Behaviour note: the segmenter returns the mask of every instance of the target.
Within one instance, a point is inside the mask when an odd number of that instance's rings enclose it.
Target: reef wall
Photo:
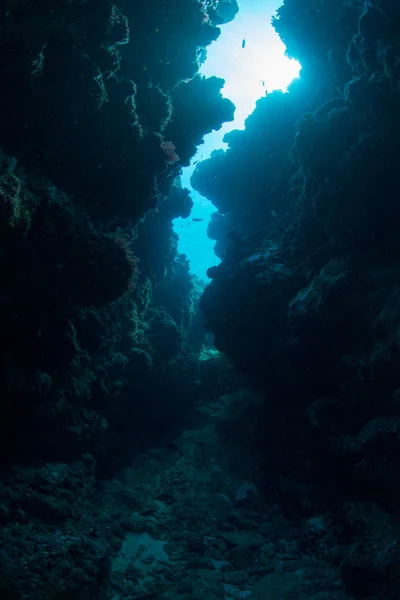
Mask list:
[[[274,489],[281,505],[300,524],[303,518],[326,512],[334,524],[320,545],[321,556],[340,564],[346,588],[355,598],[373,598],[384,588],[385,598],[394,598],[400,592],[396,565],[400,551],[393,539],[399,532],[397,523],[400,494],[397,471],[400,448],[399,378],[400,340],[399,236],[400,212],[397,198],[399,183],[400,8],[395,2],[378,0],[330,2],[285,0],[272,24],[287,46],[288,55],[299,60],[303,67],[301,79],[292,83],[287,94],[276,91],[259,100],[243,131],[235,131],[225,136],[230,148],[198,165],[192,179],[193,187],[212,200],[218,210],[211,222],[209,232],[223,261],[208,271],[213,280],[203,294],[201,305],[218,349],[227,354],[236,366],[250,377],[267,400],[258,427],[260,435],[259,459],[270,494]]]
[[[192,1],[160,2],[52,1],[5,0],[0,7],[0,63],[1,77],[0,118],[1,344],[0,468],[0,595],[6,599],[94,598],[107,575],[112,555],[122,543],[114,524],[98,513],[92,501],[99,478],[110,475],[132,459],[132,453],[146,445],[167,443],[188,420],[199,395],[198,354],[205,336],[198,307],[200,286],[190,278],[187,259],[179,254],[171,219],[190,214],[189,194],[173,183],[182,165],[188,164],[204,134],[232,119],[234,106],[220,95],[223,80],[196,75],[206,46],[220,34],[215,24],[234,17],[238,5],[219,17],[213,3]],[[207,11],[214,13],[213,25]]]

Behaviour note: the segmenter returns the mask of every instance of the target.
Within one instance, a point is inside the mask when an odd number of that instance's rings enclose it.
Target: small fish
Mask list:
[[[195,222],[199,222],[204,221],[204,218],[199,218],[196,217],[192,218],[192,221]]]
[[[241,44],[242,49],[244,49],[246,45],[246,40],[244,37],[242,40],[242,46]]]

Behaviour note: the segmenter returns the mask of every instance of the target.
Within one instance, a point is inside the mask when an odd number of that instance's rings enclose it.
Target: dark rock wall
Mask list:
[[[177,255],[177,239],[170,222],[178,215],[189,216],[191,203],[187,192],[172,185],[181,166],[188,163],[203,135],[232,118],[233,105],[219,94],[224,81],[196,76],[201,53],[220,33],[207,16],[207,5],[199,3],[69,2],[17,2],[9,0],[0,8],[0,58],[2,77],[0,145],[0,183],[2,251],[0,258],[3,281],[1,297],[2,348],[0,366],[4,389],[0,442],[6,463],[14,457],[66,457],[95,448],[109,423],[107,435],[113,437],[110,417],[121,419],[138,410],[142,419],[143,396],[154,399],[146,409],[149,416],[176,401],[176,411],[186,384],[176,382],[163,394],[148,387],[149,379],[162,386],[163,376],[171,382],[178,377],[165,372],[189,352],[186,340],[193,315],[193,287],[185,259]]]
[[[357,598],[395,598],[399,593],[398,575],[393,575],[399,547],[386,540],[398,531],[399,490],[397,472],[400,447],[399,426],[400,295],[399,246],[400,209],[398,199],[399,178],[400,10],[394,1],[299,2],[286,0],[273,24],[287,46],[289,56],[297,58],[303,64],[302,79],[291,84],[288,94],[273,93],[258,101],[256,109],[246,122],[246,130],[227,134],[228,152],[218,153],[198,166],[192,180],[194,186],[213,201],[219,212],[214,217],[209,230],[223,259],[220,265],[209,270],[212,280],[200,301],[209,328],[215,335],[216,346],[259,387],[266,399],[263,414],[259,416],[259,458],[270,493],[273,489],[286,511],[296,521],[324,511],[333,516],[336,529],[320,552],[341,566],[346,589]]]
[[[199,395],[198,356],[205,335],[197,309],[200,292],[190,278],[187,260],[178,254],[171,221],[176,215],[188,216],[191,206],[187,192],[172,184],[181,166],[188,163],[203,135],[232,117],[234,106],[220,95],[221,79],[207,80],[196,75],[206,45],[220,34],[207,15],[207,4],[194,1],[160,2],[25,1],[5,0],[0,7],[0,68],[1,74],[0,123],[1,349],[0,457],[1,461],[0,508],[0,596],[6,600],[29,598],[38,600],[104,597],[102,591],[112,555],[122,543],[119,527],[96,508],[93,496],[100,477],[110,475],[132,459],[132,453],[150,444],[168,443],[189,419]]]

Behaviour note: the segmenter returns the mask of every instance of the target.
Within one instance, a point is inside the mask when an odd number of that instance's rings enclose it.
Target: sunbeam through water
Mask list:
[[[214,241],[207,237],[207,229],[211,214],[215,211],[215,207],[205,198],[190,187],[190,178],[198,161],[207,159],[214,150],[228,147],[223,141],[224,135],[231,130],[244,128],[245,120],[254,109],[256,101],[267,93],[276,90],[286,90],[291,81],[299,75],[300,63],[285,56],[285,47],[271,25],[271,19],[280,4],[279,0],[243,0],[239,5],[239,11],[234,20],[221,26],[221,33],[218,39],[207,48],[207,58],[200,70],[201,74],[208,77],[216,76],[225,79],[225,84],[221,94],[233,102],[236,108],[234,121],[225,123],[220,130],[207,135],[189,167],[183,169],[181,181],[183,186],[190,190],[194,205],[191,216],[187,219],[176,219],[174,223],[175,230],[179,236],[179,250],[189,258],[191,273],[207,281],[206,271],[209,267],[218,264],[219,260],[213,252]]]

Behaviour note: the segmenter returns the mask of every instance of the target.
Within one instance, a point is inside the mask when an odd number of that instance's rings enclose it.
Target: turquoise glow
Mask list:
[[[213,150],[226,147],[221,138],[228,132],[237,129],[243,129],[245,119],[254,110],[256,101],[268,91],[279,90],[285,91],[290,82],[299,75],[300,65],[296,61],[288,59],[285,55],[285,47],[271,26],[271,17],[282,3],[278,0],[239,0],[239,12],[233,21],[221,26],[221,35],[207,50],[207,59],[199,72],[208,77],[215,75],[224,79],[225,83],[222,93],[236,105],[235,122],[225,123],[221,129],[206,136],[190,166],[184,169],[182,175],[182,185],[190,189],[190,177],[195,167],[194,162],[208,158]],[[208,238],[206,233],[210,215],[216,210],[211,203],[196,192],[192,190],[192,198],[194,205],[191,216],[187,220],[177,219],[174,223],[175,230],[179,236],[179,251],[187,255],[190,262],[191,272],[206,281],[206,269],[219,262],[213,251],[214,242]],[[242,49],[242,39],[247,41]],[[191,221],[194,217],[203,221]]]

